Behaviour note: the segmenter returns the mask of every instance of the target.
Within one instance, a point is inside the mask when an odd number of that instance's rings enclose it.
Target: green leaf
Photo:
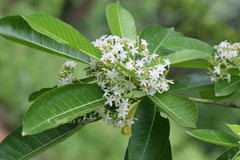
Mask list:
[[[218,100],[222,100],[230,97],[232,94],[225,96],[220,96],[216,97],[215,94],[213,86],[212,87],[212,88],[205,90],[200,91],[199,93],[201,98],[203,99]]]
[[[171,148],[170,141],[168,141],[167,145],[165,147],[164,152],[160,158],[157,160],[172,160]]]
[[[240,136],[240,125],[234,124],[226,124],[236,135]]]
[[[196,39],[187,37],[177,37],[168,40],[163,43],[163,46],[173,51],[188,50],[196,50],[201,51],[208,54],[210,56],[216,51],[211,46],[206,43]]]
[[[198,115],[198,112],[196,107],[194,103],[189,99],[183,96],[178,95],[169,93],[157,93],[153,96],[149,96],[150,99],[164,112],[174,120],[180,124],[186,127],[192,127],[192,128],[196,127],[196,123]]]
[[[163,46],[163,42],[171,38],[178,37],[182,36],[182,34],[178,32],[175,31],[174,28],[165,28],[155,24],[154,25],[150,25],[146,27],[145,27],[140,36],[140,39],[144,39],[145,40],[149,43],[148,48],[151,54],[157,54],[161,56],[165,55],[170,52],[166,50]]]
[[[239,148],[233,147],[232,147],[228,149],[221,154],[216,160],[232,160],[233,157],[239,152]]]
[[[7,39],[15,42],[33,48],[46,52],[57,55],[62,56],[86,63],[89,63],[90,60],[89,57],[74,49],[64,44],[58,43],[52,39],[44,35],[39,33],[32,29],[24,19],[20,16],[9,16],[11,17],[7,17],[0,19],[0,35]]]
[[[240,77],[231,77],[231,79],[230,83],[226,82],[228,81],[226,80],[219,79],[215,84],[215,88],[214,86],[215,91],[215,95],[218,96],[225,96],[230,94],[240,89]]]
[[[211,82],[209,75],[202,73],[192,73],[183,76],[179,79],[175,81],[174,80],[174,85],[171,86],[170,91],[171,92],[177,93],[181,93],[190,91],[199,90],[205,90],[211,88],[213,88],[213,82]]]
[[[132,127],[132,135],[129,141],[128,151],[129,153],[129,160],[156,160],[161,159],[162,156],[165,151],[166,146],[169,144],[168,141],[170,128],[168,119],[166,119],[160,116],[160,112],[156,110],[158,109],[157,108],[148,97],[144,97],[141,101],[138,106],[138,108],[135,114],[135,118],[137,119]]]
[[[112,35],[116,35],[120,37],[121,38],[125,37],[126,38],[132,39],[136,39],[137,36],[135,23],[132,15],[126,9],[122,8],[119,2],[118,0],[118,2],[110,4],[106,7],[106,13],[108,24],[110,28]]]
[[[53,86],[55,87],[47,88],[43,88],[39,90],[34,92],[31,94],[30,94],[29,98],[29,102],[31,102],[35,100],[40,96],[45,93],[55,88],[57,88],[57,86]]]
[[[209,67],[209,63],[207,62],[197,61],[193,60],[191,61],[187,61],[179,63],[174,64],[170,65],[173,67],[188,68],[207,68]]]
[[[88,123],[80,123],[83,118],[82,116],[82,118],[78,118],[73,121],[76,123],[67,123],[56,128],[51,129],[34,135],[23,136],[21,135],[22,127],[20,127],[13,132],[4,139],[0,145],[0,159],[3,160],[27,160],[35,156],[59,143],[63,141],[72,135],[77,131],[86,125]]]
[[[239,138],[237,137],[224,132],[220,131],[205,129],[195,129],[197,130],[188,131],[186,132],[190,135],[194,137],[203,141],[215,144],[224,146],[237,147],[239,146],[239,142],[238,144]]]
[[[57,86],[53,86],[55,87],[47,88],[43,88],[30,94],[29,99],[28,98],[29,102],[31,102],[35,100],[44,93],[49,91],[55,88],[57,88]],[[91,82],[96,80],[96,77],[86,77],[88,78],[81,79],[78,81],[73,81],[74,84],[79,84],[79,81],[84,84],[87,84]]]
[[[68,85],[58,88],[52,90],[45,93],[38,98],[30,107],[24,117],[23,124],[23,135],[28,135],[38,133],[48,129],[56,127],[61,124],[66,123],[66,121],[72,120],[80,116],[84,115],[97,109],[104,106],[106,99],[102,97],[103,92],[99,86],[94,84],[71,84],[73,85]]]
[[[226,71],[233,76],[235,76],[240,77],[240,73],[238,68],[231,68]]]
[[[185,50],[180,50],[168,55],[162,57],[164,58],[161,59],[166,59],[168,58],[171,63],[172,64],[176,64],[192,60],[198,59],[202,59],[209,60],[210,56],[208,53],[197,50],[187,49]]]
[[[62,43],[72,47],[73,48],[77,50],[94,59],[98,60],[101,56],[101,55],[97,48],[96,48],[82,35],[79,32],[69,25],[54,17],[47,15],[39,14],[35,14],[33,15],[27,16],[23,16],[23,17],[32,28],[38,32],[49,37],[53,39],[59,43]]]
[[[128,147],[127,150],[126,149],[124,160],[129,160],[128,155]]]

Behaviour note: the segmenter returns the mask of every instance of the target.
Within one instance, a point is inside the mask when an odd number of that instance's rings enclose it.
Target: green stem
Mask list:
[[[240,104],[229,103],[216,101],[215,100],[203,99],[197,98],[189,97],[189,99],[195,102],[200,103],[211,104],[215,104],[229,107],[236,108],[240,108]]]
[[[231,159],[234,160],[235,160],[235,159],[240,153],[240,151],[238,151],[236,155]]]

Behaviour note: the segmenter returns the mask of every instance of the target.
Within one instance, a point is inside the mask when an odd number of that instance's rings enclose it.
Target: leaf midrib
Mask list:
[[[120,5],[121,4],[117,5],[118,7],[117,13],[119,25],[120,33],[123,39],[123,37],[124,37],[121,24],[120,15],[120,8],[121,10]]]
[[[191,126],[193,125],[189,123],[184,120],[180,117],[174,112],[163,103],[154,95],[154,98],[160,103],[167,109],[170,111],[172,111],[170,112],[174,114],[174,115],[185,123],[189,125],[190,126]],[[170,115],[169,114],[169,116],[170,116]]]
[[[38,43],[34,43],[34,41],[30,41],[27,39],[23,39],[25,38],[19,37],[20,36],[14,34],[8,33],[8,35],[6,35],[0,34],[1,35],[4,37],[7,37],[20,40],[22,41],[26,41],[26,42],[31,44],[34,45],[38,46],[51,51],[56,52],[60,54],[64,54],[62,55],[65,56],[73,58],[75,60],[82,62],[86,64],[90,64],[85,61],[79,59],[69,54],[67,54],[63,52],[59,52],[59,51],[52,48],[50,48],[46,46],[42,45]]]
[[[146,141],[145,145],[141,159],[142,160],[146,151],[146,149],[148,145],[150,137],[150,136],[152,132],[153,125],[156,117],[156,106],[154,106],[154,114],[152,120],[150,129],[147,137],[147,141]]]
[[[169,31],[159,44],[154,51],[153,54],[157,53],[156,52],[165,40],[168,36],[171,31]]]
[[[28,132],[31,131],[36,128],[49,121],[52,119],[53,119],[60,116],[68,113],[78,109],[94,103],[104,100],[106,98],[102,98],[97,100],[96,100],[82,105],[77,107],[73,108],[61,113],[49,118],[46,120],[42,122],[37,125],[36,125],[30,129],[29,130],[25,130],[24,132]]]
[[[62,137],[66,135],[72,131],[74,130],[69,130],[69,131],[58,137],[52,140],[38,148],[39,149],[34,150],[31,152],[25,155],[18,160],[22,160],[28,156],[34,153],[38,153],[36,152],[40,150],[43,148],[49,144],[50,144],[55,141],[56,141]]]
[[[30,26],[34,26],[39,28],[41,30],[48,33],[49,34],[54,37],[56,37],[56,39],[60,40],[66,44],[72,47],[74,46],[72,45],[68,42],[63,39],[52,33],[40,26],[34,23],[35,24],[30,24],[24,15],[23,17]],[[88,56],[92,56],[90,57],[94,58],[98,60],[99,58],[90,53],[85,51],[86,50],[83,50],[77,46],[76,48],[77,48],[82,52],[88,55]],[[37,33],[38,31],[33,28]],[[59,43],[61,43],[60,41]]]
[[[220,142],[211,140],[204,138],[201,137],[201,138],[197,136],[196,136],[190,132],[186,132],[189,134],[194,137],[202,140],[208,142],[213,142],[217,144],[222,145],[233,146],[234,144],[235,147],[240,145],[233,143],[228,142],[230,143],[226,142]]]
[[[223,92],[237,83],[239,83],[240,81],[240,79],[236,81],[230,85],[229,85],[221,90],[216,93],[222,93]]]

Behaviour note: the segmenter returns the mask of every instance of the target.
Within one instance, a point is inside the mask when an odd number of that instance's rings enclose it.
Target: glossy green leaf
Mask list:
[[[161,159],[162,156],[165,151],[166,147],[169,143],[169,134],[170,128],[168,119],[166,119],[160,116],[160,112],[156,110],[158,109],[157,108],[154,104],[148,97],[144,97],[141,101],[138,106],[138,108],[135,114],[135,118],[137,119],[132,127],[132,136],[130,137],[128,149],[129,156],[129,160],[156,160]]]
[[[240,136],[240,125],[234,124],[226,124],[236,135]]]
[[[128,153],[128,147],[125,153],[124,160],[129,160]]]
[[[164,152],[160,158],[157,160],[172,160],[172,156],[171,149],[170,141],[168,141],[167,145],[165,147]]]
[[[209,67],[209,63],[207,62],[197,61],[193,60],[191,61],[187,61],[179,63],[174,64],[170,65],[173,67],[188,68],[207,68]]]
[[[55,88],[57,88],[57,86],[53,86],[55,87],[43,88],[30,94],[29,99],[28,98],[29,102],[31,102],[35,100],[44,93],[49,91]],[[96,80],[96,77],[86,77],[88,78],[80,79],[77,81],[73,81],[74,84],[78,84],[77,83],[79,84],[80,82],[84,84],[87,84]]]
[[[45,93],[55,88],[57,88],[57,86],[53,86],[55,87],[47,88],[43,88],[39,90],[32,93],[29,97],[29,102],[31,102],[35,100],[40,96]]]
[[[222,100],[230,97],[231,95],[232,97],[232,94],[225,96],[219,96],[217,97],[215,96],[215,92],[213,86],[212,87],[212,88],[205,90],[201,90],[199,93],[201,98],[203,99],[218,100]]]
[[[226,71],[233,76],[235,76],[240,77],[240,73],[238,68],[231,68]]]
[[[71,84],[73,85],[68,85],[58,88],[52,90],[45,93],[38,98],[30,107],[24,117],[23,124],[23,135],[28,135],[38,133],[48,129],[56,127],[61,124],[66,123],[66,121],[75,119],[77,117],[84,115],[97,109],[104,106],[106,99],[102,97],[103,92],[99,86],[94,84]]]
[[[73,121],[73,122],[65,124],[49,130],[33,135],[24,136],[24,138],[21,134],[22,130],[22,127],[20,127],[13,132],[4,139],[0,145],[0,159],[3,160],[27,160],[35,156],[61,142],[66,139],[72,135],[77,131],[89,123],[82,123],[83,121],[82,122],[83,116],[82,118],[78,118]]]
[[[232,160],[233,157],[239,152],[239,148],[235,147],[232,147],[228,149],[221,154],[216,160]]]
[[[7,39],[26,46],[40,50],[46,52],[60,56],[63,56],[69,58],[86,63],[90,61],[89,57],[74,49],[64,44],[59,43],[48,37],[33,30],[24,19],[20,16],[9,16],[11,17],[7,17],[0,19],[0,35],[6,38]]]
[[[220,131],[205,129],[195,129],[197,130],[188,131],[186,132],[190,135],[194,137],[203,141],[215,144],[224,146],[237,147],[239,146],[239,142],[238,144],[239,138],[237,137],[224,132]]]
[[[112,35],[116,35],[120,37],[121,38],[125,37],[126,38],[132,39],[136,39],[137,36],[135,23],[133,17],[130,12],[129,12],[120,5],[119,0],[118,2],[110,4],[106,7],[106,13],[108,24],[110,28]]]
[[[140,36],[140,39],[143,39],[147,41],[148,44],[149,42],[148,48],[151,54],[155,54],[154,53],[162,56],[167,54],[170,53],[167,49],[163,47],[163,42],[171,38],[182,36],[182,34],[178,32],[175,31],[174,28],[166,28],[153,24],[155,25],[150,25],[146,27],[145,27]]]
[[[42,34],[51,38],[59,43],[62,43],[72,47],[73,48],[94,59],[98,59],[102,56],[101,55],[97,48],[96,48],[82,35],[79,32],[69,25],[54,17],[47,15],[39,14],[36,14],[28,16],[23,16],[23,17],[32,28],[38,32]]]
[[[194,50],[188,49],[186,50],[180,50],[168,55],[164,56],[163,55],[163,59],[167,59],[168,58],[171,63],[172,64],[176,64],[192,60],[198,59],[202,59],[209,60],[210,57],[208,53],[197,50]]]
[[[208,54],[210,56],[216,51],[211,46],[206,43],[196,39],[187,37],[177,37],[168,40],[163,43],[163,46],[169,49],[174,51],[187,50],[196,50],[201,51]]]
[[[169,93],[165,93],[159,94],[161,93],[157,93],[153,96],[149,96],[150,99],[164,112],[174,120],[180,124],[186,127],[192,127],[192,128],[196,127],[196,123],[198,115],[198,113],[197,109],[195,105],[189,98],[182,96],[174,94]]]
[[[189,92],[187,91],[201,90],[205,90],[211,88],[213,88],[213,82],[211,82],[209,75],[202,73],[192,73],[183,76],[179,79],[175,81],[174,82],[174,86],[173,84],[170,88],[170,92],[178,93]]]
[[[231,77],[231,79],[230,83],[226,82],[228,81],[226,80],[219,79],[215,84],[215,95],[218,96],[225,96],[230,94],[240,89],[240,77]]]

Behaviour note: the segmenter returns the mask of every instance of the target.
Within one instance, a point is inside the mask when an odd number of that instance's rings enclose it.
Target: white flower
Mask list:
[[[114,102],[113,96],[109,96],[111,97],[106,97],[107,101],[106,100],[105,104],[110,104],[108,105],[113,106],[113,100]]]
[[[126,120],[126,124],[130,126],[133,124],[134,124],[134,122],[133,118],[128,119]]]
[[[226,78],[228,82],[229,84],[231,80],[231,75],[229,73],[228,75],[227,73]]]
[[[125,99],[122,98],[122,103],[121,103],[124,107],[128,107],[129,105],[129,98]]]
[[[159,72],[158,70],[154,69],[149,71],[150,75],[150,78],[154,80],[158,79],[160,77]]]
[[[124,119],[127,117],[125,116],[129,114],[128,113],[126,109],[121,107],[118,109],[115,110],[118,112],[118,118],[122,118]]]
[[[218,67],[214,66],[214,72],[212,73],[215,73],[219,75],[220,75],[220,66],[216,66]]]
[[[105,89],[106,88],[106,84],[104,80],[102,81],[100,81],[98,85],[101,86],[102,89]]]
[[[224,48],[228,48],[226,47],[230,46],[230,43],[226,42],[228,41],[226,40],[222,42],[221,42],[219,46],[219,47]]]
[[[161,60],[157,59],[158,55],[156,54],[149,55],[148,44],[145,39],[144,41],[142,38],[140,44],[133,40],[125,38],[121,38],[117,36],[104,36],[97,40],[93,43],[102,53],[101,61],[90,62],[89,75],[92,76],[97,77],[98,83],[101,87],[104,92],[103,97],[107,98],[106,99],[105,105],[105,110],[96,112],[96,114],[103,118],[105,122],[113,127],[122,127],[125,125],[131,125],[134,123],[133,118],[128,118],[128,113],[130,105],[136,100],[134,99],[125,98],[126,95],[134,90],[139,91],[139,90],[148,95],[154,95],[158,91],[160,92],[167,91],[169,81],[164,81],[161,79],[165,79],[166,74],[164,74],[166,67],[170,65],[169,59],[164,59],[163,64],[156,66],[151,65]],[[119,66],[119,64],[134,73],[135,75],[142,76],[146,75],[146,79],[141,79],[136,76],[130,75],[124,71]]]
[[[141,82],[140,85],[146,87],[149,82],[149,81],[145,79],[141,79],[140,82]]]
[[[60,84],[59,83],[58,87],[63,86],[68,84],[72,84],[74,82],[72,82],[75,77],[72,73],[68,75],[64,78],[62,78],[59,80]]]
[[[91,71],[92,70],[96,70],[97,65],[96,67],[96,65],[97,61],[93,59],[91,59],[90,66]]]
[[[106,123],[113,118],[111,116],[110,118],[109,112],[108,110],[107,114],[106,114],[102,117],[103,119]]]
[[[137,75],[139,76],[144,73],[143,69],[138,69],[136,72]]]
[[[137,60],[135,66],[141,68],[145,65],[144,64],[143,60]]]
[[[121,120],[120,120],[115,124],[117,128],[120,128],[124,126],[124,122]]]
[[[131,91],[136,88],[136,87],[133,82],[129,81],[128,86],[127,84],[127,88]]]
[[[135,54],[136,52],[136,54],[140,52],[138,52],[138,47],[130,49],[131,54],[134,56]]]
[[[154,53],[155,54],[150,55],[151,59],[154,59],[159,56],[160,55],[158,55]]]
[[[134,40],[130,40],[127,42],[128,48],[134,48],[134,47],[136,43],[136,41]]]
[[[76,63],[73,61],[67,61],[64,65],[69,68],[72,69],[72,68],[76,68],[77,63]]]
[[[121,51],[121,54],[120,52],[119,56],[121,60],[125,60],[127,57],[127,52],[125,51]]]
[[[166,59],[164,59],[165,65],[166,67],[167,65],[169,69],[171,63],[170,62],[168,58]]]
[[[126,63],[125,67],[129,70],[132,71],[130,70],[134,70],[134,68],[133,61],[131,59],[130,61]]]
[[[118,74],[118,71],[114,70],[116,69],[114,68],[111,70],[107,70],[106,76],[108,76],[106,78],[113,80],[116,78],[117,78]]]
[[[154,67],[156,67],[158,72],[160,73],[158,74],[163,74],[165,70],[166,70],[164,65],[160,64],[159,64]]]
[[[145,47],[147,47],[148,43],[145,41],[147,40],[141,39],[141,44]]]

